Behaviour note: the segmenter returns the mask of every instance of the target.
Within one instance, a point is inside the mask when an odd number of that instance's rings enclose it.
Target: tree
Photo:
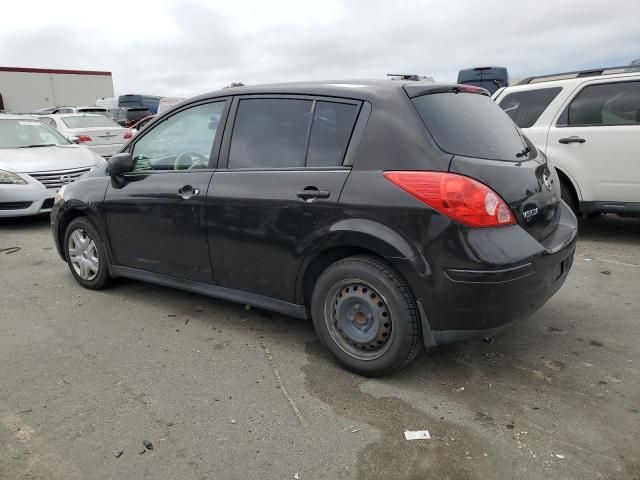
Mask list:
[[[245,84],[241,82],[232,82],[232,83],[228,85],[223,87],[223,89],[225,89],[237,87],[245,86]]]

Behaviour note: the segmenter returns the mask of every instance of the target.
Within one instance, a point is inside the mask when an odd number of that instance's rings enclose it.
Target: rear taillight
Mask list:
[[[133,134],[131,130],[128,130],[124,135],[124,140],[128,140],[132,138],[133,136]]]
[[[444,172],[414,171],[389,171],[383,173],[387,179],[419,200],[452,219],[471,227],[492,227],[515,224],[516,220],[514,215],[510,208],[502,198],[487,186],[471,178],[456,174]]]
[[[90,142],[92,141],[91,137],[90,137],[86,135],[78,135],[77,137],[80,143],[81,142]]]

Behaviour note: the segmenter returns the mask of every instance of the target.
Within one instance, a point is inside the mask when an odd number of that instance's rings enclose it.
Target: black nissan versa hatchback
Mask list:
[[[384,375],[408,364],[421,348],[493,335],[539,309],[564,282],[573,260],[577,230],[576,217],[560,199],[560,182],[555,171],[483,89],[464,85],[393,81],[299,83],[226,89],[187,100],[158,118],[112,158],[59,192],[52,214],[53,234],[59,252],[79,284],[92,289],[103,288],[112,277],[127,277],[264,308],[296,317],[311,318],[321,341],[346,368],[368,376]]]

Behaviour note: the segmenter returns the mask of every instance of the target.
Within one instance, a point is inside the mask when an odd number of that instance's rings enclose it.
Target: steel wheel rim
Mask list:
[[[386,300],[379,292],[369,284],[359,279],[348,279],[338,283],[330,290],[325,303],[325,322],[332,339],[347,354],[360,360],[374,360],[384,355],[391,346],[393,334],[393,323]]]
[[[79,229],[75,229],[71,234],[68,241],[68,253],[70,262],[77,275],[84,280],[91,281],[98,275],[99,267],[99,258],[96,244],[86,231]]]

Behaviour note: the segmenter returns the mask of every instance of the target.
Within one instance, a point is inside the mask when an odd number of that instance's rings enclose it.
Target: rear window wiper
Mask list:
[[[528,146],[526,146],[523,150],[515,155],[518,158],[520,158],[524,156],[529,154],[531,152],[531,148]]]

